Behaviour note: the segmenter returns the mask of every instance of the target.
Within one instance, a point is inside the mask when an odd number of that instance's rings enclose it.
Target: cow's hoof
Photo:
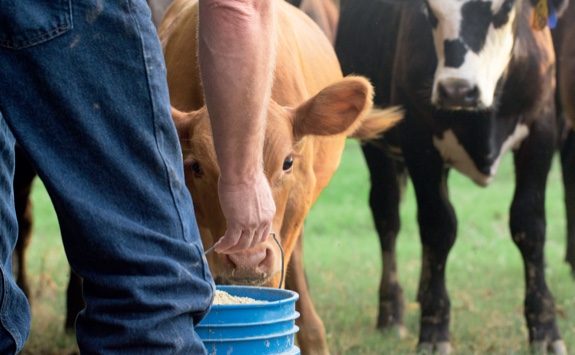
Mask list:
[[[537,354],[547,354],[548,350],[557,355],[566,355],[568,354],[566,346],[563,340],[560,339],[552,342],[544,341],[536,341],[531,344],[531,349],[532,353]]]
[[[420,355],[429,355],[433,353],[433,344],[428,342],[424,342],[419,344],[417,350],[417,354]]]
[[[452,348],[450,342],[443,341],[435,344],[428,342],[423,342],[418,345],[417,354],[425,355],[434,353],[435,352],[441,355],[446,355],[451,354]]]
[[[397,331],[397,333],[400,339],[405,339],[408,334],[407,328],[403,325],[399,325],[395,327]]]
[[[440,342],[436,344],[436,349],[439,354],[444,355],[451,354],[452,350],[451,344],[448,342]]]

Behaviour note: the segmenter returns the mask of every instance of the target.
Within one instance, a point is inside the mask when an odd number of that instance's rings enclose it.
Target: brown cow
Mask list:
[[[282,244],[288,270],[284,272],[287,287],[297,292],[301,296],[296,306],[301,315],[297,322],[299,327],[298,342],[303,354],[328,354],[324,326],[314,309],[305,280],[302,257],[302,227],[307,213],[337,169],[347,136],[352,132],[358,137],[363,137],[366,132],[376,133],[386,129],[400,117],[395,111],[379,112],[378,118],[372,110],[372,89],[367,80],[357,77],[343,78],[337,59],[330,43],[315,23],[301,12],[282,1],[278,1],[277,6],[279,26],[277,59],[272,99],[268,109],[264,155],[265,172],[271,186],[277,211],[272,227]],[[204,105],[198,72],[196,45],[197,8],[184,0],[176,0],[167,13],[159,31],[164,47],[172,105],[178,109],[172,112],[181,140],[187,185],[192,195],[197,219],[205,249],[211,247],[224,233],[226,226],[217,195],[217,182],[219,175],[207,112]],[[266,242],[242,253],[228,255],[208,254],[208,262],[214,276],[219,283],[258,285],[278,287],[282,276],[280,250],[271,237]],[[177,110],[191,111],[185,114]]]
[[[14,179],[15,201],[16,212],[20,228],[18,240],[13,257],[15,274],[17,282],[31,301],[29,284],[26,267],[26,253],[31,240],[33,219],[31,208],[31,202],[29,197],[34,179],[36,174],[24,155],[16,148],[16,169]],[[302,0],[297,4],[307,15],[314,19],[332,42],[335,37],[335,30],[337,26],[338,11],[332,0]],[[83,280],[71,270],[66,299],[66,308],[65,329],[73,332],[76,315],[85,306],[81,286]],[[147,0],[151,13],[154,25],[159,26],[166,10],[173,0]],[[180,2],[180,6],[190,6],[189,2]],[[171,14],[176,16],[179,12],[172,8]]]

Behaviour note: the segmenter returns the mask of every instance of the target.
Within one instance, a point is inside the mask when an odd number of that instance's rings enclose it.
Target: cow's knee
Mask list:
[[[542,258],[543,248],[545,240],[545,233],[546,225],[544,215],[542,208],[543,202],[533,200],[540,197],[533,194],[535,196],[520,198],[516,198],[513,202],[510,215],[510,229],[513,240],[524,258],[531,259],[538,258]]]

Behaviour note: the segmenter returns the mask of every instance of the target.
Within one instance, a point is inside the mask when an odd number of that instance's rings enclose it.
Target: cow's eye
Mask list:
[[[203,170],[201,166],[198,162],[193,162],[191,166],[193,172],[196,177],[200,177],[203,176]]]
[[[284,172],[290,171],[293,165],[294,160],[292,156],[288,156],[284,161],[282,168]]]

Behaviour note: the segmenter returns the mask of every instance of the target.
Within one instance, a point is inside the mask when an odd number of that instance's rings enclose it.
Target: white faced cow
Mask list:
[[[533,30],[530,25],[535,1],[505,0],[342,0],[335,48],[344,74],[355,73],[369,77],[376,87],[375,103],[380,105],[401,104],[406,111],[404,121],[375,144],[364,144],[363,149],[370,170],[372,183],[370,204],[382,247],[383,260],[378,327],[402,326],[402,292],[396,273],[395,244],[400,225],[398,210],[401,184],[408,171],[416,193],[418,208],[418,220],[423,248],[422,267],[418,296],[421,307],[419,348],[450,353],[450,303],[445,283],[445,270],[448,254],[456,238],[457,228],[456,216],[448,195],[447,180],[449,168],[455,168],[483,187],[494,177],[502,155],[512,149],[515,159],[516,187],[510,211],[510,227],[512,238],[522,254],[525,267],[525,313],[530,343],[537,348],[551,347],[558,353],[567,353],[556,324],[554,300],[547,287],[544,274],[545,210],[545,191],[547,176],[555,149],[557,131],[554,99],[555,77],[555,58],[549,29]],[[548,1],[557,11],[562,5],[562,0]]]
[[[286,287],[298,292],[300,297],[296,305],[300,315],[296,322],[300,329],[297,335],[298,343],[303,354],[328,354],[325,329],[312,304],[305,279],[302,250],[303,224],[309,210],[338,167],[346,138],[353,133],[359,138],[375,135],[385,130],[400,117],[397,113],[372,110],[372,87],[366,79],[358,77],[343,78],[339,64],[331,43],[314,22],[302,12],[284,1],[275,0],[279,25],[275,75],[271,102],[268,108],[263,155],[265,172],[272,190],[276,211],[272,227],[282,245],[287,267],[282,276],[281,251],[273,238],[244,252],[228,255],[208,254],[208,263],[217,283],[255,285],[278,287],[283,275],[286,279]],[[187,0],[176,0],[169,9],[159,31],[164,48],[172,106],[176,108],[173,113],[182,146],[186,184],[192,195],[196,215],[204,247],[209,248],[225,233],[226,223],[219,204],[217,184],[219,172],[214,150],[208,114],[204,106],[196,55],[197,7]]]

